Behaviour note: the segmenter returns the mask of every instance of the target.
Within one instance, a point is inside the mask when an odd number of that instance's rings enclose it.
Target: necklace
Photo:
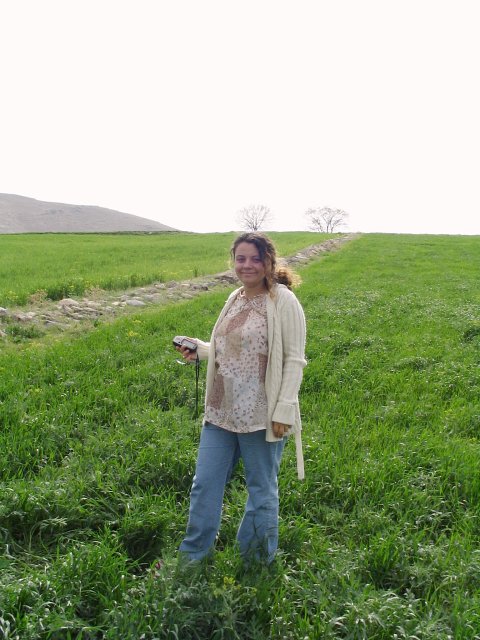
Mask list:
[[[246,300],[251,301],[265,296],[266,295],[266,291],[264,291],[260,293],[250,297],[247,296],[244,289],[242,289],[239,294],[239,297]]]
[[[263,315],[266,311],[265,307],[266,305],[266,292],[263,292],[251,297],[246,296],[243,289],[238,295],[238,299],[241,301],[244,308],[248,306],[255,310]]]

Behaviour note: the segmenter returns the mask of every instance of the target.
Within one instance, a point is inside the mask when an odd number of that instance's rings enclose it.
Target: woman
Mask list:
[[[301,305],[290,289],[293,283],[293,274],[285,267],[277,268],[275,248],[270,239],[262,234],[254,232],[240,235],[233,244],[231,252],[236,274],[243,286],[230,295],[214,327],[210,343],[192,339],[198,345],[195,351],[177,347],[187,361],[208,359],[206,383],[205,414],[191,494],[188,527],[179,551],[188,560],[200,560],[211,554],[220,524],[225,485],[239,457],[243,459],[248,496],[244,515],[237,534],[241,557],[247,562],[252,559],[272,562],[278,543],[278,472],[286,436],[295,434],[298,476],[304,478],[298,394],[305,364],[305,319]]]

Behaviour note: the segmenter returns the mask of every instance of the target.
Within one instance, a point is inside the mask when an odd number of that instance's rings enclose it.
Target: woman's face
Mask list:
[[[236,248],[234,256],[234,261],[235,273],[244,286],[245,290],[257,290],[262,291],[265,287],[265,277],[266,271],[258,250],[254,243],[246,242],[242,242]]]

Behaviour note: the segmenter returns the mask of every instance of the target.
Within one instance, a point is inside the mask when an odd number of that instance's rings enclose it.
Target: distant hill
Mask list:
[[[152,220],[130,214],[96,206],[46,202],[22,196],[10,194],[0,194],[0,234],[27,233],[123,232],[145,232],[176,231],[176,229]]]

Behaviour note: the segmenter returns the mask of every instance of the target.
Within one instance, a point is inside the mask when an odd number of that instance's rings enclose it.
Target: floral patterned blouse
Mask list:
[[[267,400],[265,390],[265,381],[268,353],[266,292],[249,299],[240,291],[225,317],[217,328],[214,335],[216,356],[214,381],[212,392],[209,396],[205,414],[205,421],[237,433],[248,433],[266,428],[267,418]]]

